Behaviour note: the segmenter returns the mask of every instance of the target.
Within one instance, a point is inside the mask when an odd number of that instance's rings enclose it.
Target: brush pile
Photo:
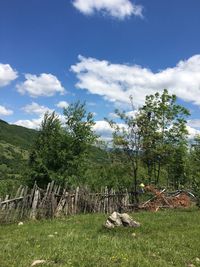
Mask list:
[[[152,198],[145,202],[140,205],[140,208],[143,209],[150,211],[157,211],[162,208],[189,208],[193,204],[194,196],[192,193],[185,191],[177,191],[173,193],[166,193],[165,189],[160,191],[156,189],[152,186],[147,186],[146,185],[145,190],[154,194]]]

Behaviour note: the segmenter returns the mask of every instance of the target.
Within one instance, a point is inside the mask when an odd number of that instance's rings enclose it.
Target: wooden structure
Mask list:
[[[121,211],[123,208],[131,206],[131,194],[126,190],[123,192],[115,192],[115,190],[106,188],[102,188],[101,192],[95,193],[90,191],[86,188],[80,188],[78,187],[74,190],[69,191],[51,182],[47,186],[46,190],[40,188],[35,184],[32,189],[20,186],[15,196],[11,197],[7,195],[4,199],[0,199],[0,223],[6,223],[28,219],[52,218],[81,213],[111,213],[114,211]]]
[[[40,219],[60,217],[68,215],[72,215],[80,213],[101,213],[110,214],[115,211],[122,212],[132,211],[135,207],[132,203],[133,196],[127,189],[122,192],[117,192],[113,189],[109,190],[107,187],[101,189],[101,192],[92,192],[87,188],[77,188],[73,190],[68,190],[57,185],[53,182],[50,182],[45,190],[40,188],[35,184],[31,190],[27,187],[20,186],[15,196],[7,196],[3,199],[0,198],[0,223],[7,223],[24,220],[25,219]],[[195,198],[192,194],[188,192],[178,191],[170,194],[166,193],[165,189],[160,191],[151,186],[145,186],[146,192],[150,191],[154,196],[142,203],[136,208],[152,211],[156,211],[161,208],[165,208],[190,207]]]

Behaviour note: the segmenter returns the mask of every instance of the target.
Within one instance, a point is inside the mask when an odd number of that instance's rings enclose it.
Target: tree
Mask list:
[[[64,131],[66,143],[69,147],[67,148],[69,149],[66,155],[66,162],[68,162],[68,167],[67,171],[69,176],[75,181],[73,182],[79,183],[83,177],[85,173],[87,167],[88,161],[88,157],[92,146],[95,142],[98,136],[93,132],[93,127],[95,124],[93,116],[93,113],[86,111],[85,103],[78,102],[71,104],[66,108],[64,110],[65,124]]]
[[[131,165],[132,174],[133,178],[132,190],[133,198],[133,202],[137,207],[139,203],[137,188],[138,182],[138,173],[140,156],[142,145],[142,141],[141,136],[142,138],[141,126],[138,115],[134,117],[130,116],[124,111],[115,110],[116,115],[121,119],[122,124],[116,123],[117,122],[107,120],[112,128],[114,129],[113,138],[113,143],[116,148],[119,149],[124,152],[124,156],[125,154],[128,159]],[[131,102],[132,104],[132,98],[130,98]]]
[[[186,153],[187,149],[187,137],[188,133],[186,127],[186,117],[189,116],[189,111],[184,107],[180,105],[176,104],[176,95],[169,95],[168,91],[165,89],[161,95],[157,93],[153,95],[146,96],[146,100],[144,105],[139,109],[139,118],[142,138],[142,142],[143,160],[147,167],[148,171],[149,183],[151,183],[152,176],[154,176],[155,184],[159,184],[161,169],[162,166],[166,166],[173,157],[179,159],[179,161],[184,158],[184,154]],[[179,167],[182,165],[180,163]]]
[[[50,181],[54,178],[55,174],[59,172],[63,165],[64,164],[62,156],[62,146],[63,132],[61,127],[61,123],[58,117],[55,112],[51,113],[45,113],[45,114],[35,142],[30,153],[29,161],[29,165],[31,170],[31,178],[29,182],[32,183],[37,182],[39,186],[43,187]]]
[[[173,169],[173,175],[170,181],[172,181],[175,187],[184,182],[185,176],[185,170],[184,157],[187,150],[187,139],[186,118],[189,114],[188,110],[176,103],[176,95],[169,95],[168,91],[165,89],[161,95],[157,93],[153,95],[146,96],[145,104],[136,112],[134,116],[129,116],[127,112],[116,110],[116,114],[121,120],[122,124],[112,121],[108,121],[114,130],[113,137],[114,146],[121,149],[129,159],[132,169],[133,182],[134,202],[138,203],[137,195],[138,173],[141,173],[141,160],[147,166],[148,180],[150,184],[152,181],[152,176],[154,176],[155,184],[159,185],[162,167],[165,167],[165,172],[168,172],[168,178]],[[134,111],[133,98],[130,98],[132,108]]]
[[[190,155],[190,159],[189,163],[191,179],[192,188],[194,193],[197,198],[197,204],[200,208],[200,135],[197,135],[194,140],[194,142],[191,147]]]
[[[40,186],[45,186],[49,181],[54,180],[62,184],[69,183],[67,184],[81,183],[86,168],[87,158],[90,146],[95,142],[96,136],[93,131],[92,128],[94,124],[92,113],[87,113],[86,111],[85,104],[81,104],[79,101],[70,105],[64,110],[65,124],[63,127],[58,116],[55,112],[45,114],[35,143],[30,154],[29,164],[31,171],[31,182],[37,181]]]

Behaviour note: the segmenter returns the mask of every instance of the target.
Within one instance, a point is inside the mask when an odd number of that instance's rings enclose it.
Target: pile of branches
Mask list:
[[[191,207],[194,202],[195,196],[191,193],[186,191],[180,190],[177,191],[172,193],[168,193],[167,194],[166,189],[161,190],[161,191],[157,189],[152,186],[146,186],[145,189],[148,192],[150,192],[154,194],[152,198],[145,202],[140,205],[140,208],[143,209],[150,211],[157,211],[162,208],[187,208]]]

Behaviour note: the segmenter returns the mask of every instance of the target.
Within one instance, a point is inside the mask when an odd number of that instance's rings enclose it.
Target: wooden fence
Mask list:
[[[115,192],[115,190],[106,188],[102,189],[99,193],[90,192],[87,188],[81,188],[77,187],[74,191],[69,191],[51,182],[47,186],[46,190],[40,188],[35,184],[32,189],[20,186],[15,196],[13,197],[6,196],[5,199],[0,199],[0,223],[6,223],[23,220],[28,218],[32,219],[49,218],[59,217],[67,215],[71,215],[81,213],[110,213],[114,211],[120,211],[124,207],[131,207],[131,194],[126,190],[123,192]]]

